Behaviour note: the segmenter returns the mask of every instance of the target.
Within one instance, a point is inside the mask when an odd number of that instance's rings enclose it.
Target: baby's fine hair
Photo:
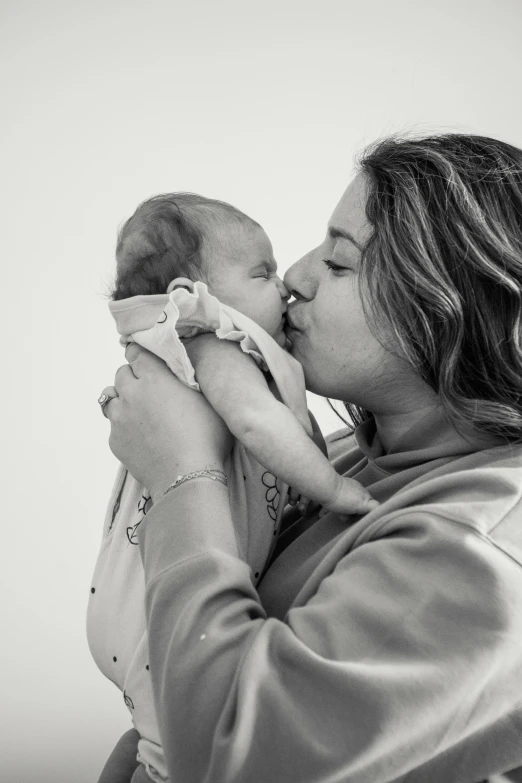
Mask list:
[[[111,292],[112,300],[118,300],[138,295],[164,294],[171,281],[177,277],[186,277],[192,280],[209,278],[203,264],[202,249],[205,241],[212,242],[212,236],[221,228],[236,225],[251,228],[259,227],[258,223],[230,204],[191,193],[179,192],[157,195],[141,203],[133,214],[124,224],[118,234],[116,253],[117,268],[115,284]]]

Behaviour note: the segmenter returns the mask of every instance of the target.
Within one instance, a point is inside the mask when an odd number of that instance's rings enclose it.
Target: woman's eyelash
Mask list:
[[[336,271],[346,271],[346,267],[340,266],[331,260],[329,259],[323,259],[323,263],[331,270],[335,272]]]

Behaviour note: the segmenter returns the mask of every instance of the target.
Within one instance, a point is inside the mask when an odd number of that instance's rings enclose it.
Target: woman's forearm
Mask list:
[[[228,489],[223,483],[204,477],[198,477],[182,484],[156,500],[153,509],[159,504],[163,507],[181,508],[177,516],[172,538],[165,541],[165,546],[159,549],[155,548],[148,556],[156,571],[160,571],[164,562],[166,567],[180,558],[197,556],[201,552],[207,552],[215,549],[233,557],[238,557],[238,549],[231,515]],[[197,514],[193,511],[197,506]]]

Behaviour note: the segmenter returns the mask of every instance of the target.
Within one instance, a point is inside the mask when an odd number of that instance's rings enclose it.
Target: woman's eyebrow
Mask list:
[[[330,238],[335,239],[340,238],[345,239],[351,242],[358,250],[362,252],[362,247],[354,238],[350,233],[342,229],[337,228],[329,225],[328,230],[328,234]]]

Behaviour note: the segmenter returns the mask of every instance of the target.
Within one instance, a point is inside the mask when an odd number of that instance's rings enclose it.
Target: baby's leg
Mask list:
[[[136,729],[131,729],[124,734],[120,739],[113,750],[106,763],[99,778],[98,783],[131,783],[131,778],[135,783],[139,782],[134,780],[133,774],[137,768],[142,767],[137,760],[137,747],[140,736]],[[149,778],[144,779],[149,783]]]

